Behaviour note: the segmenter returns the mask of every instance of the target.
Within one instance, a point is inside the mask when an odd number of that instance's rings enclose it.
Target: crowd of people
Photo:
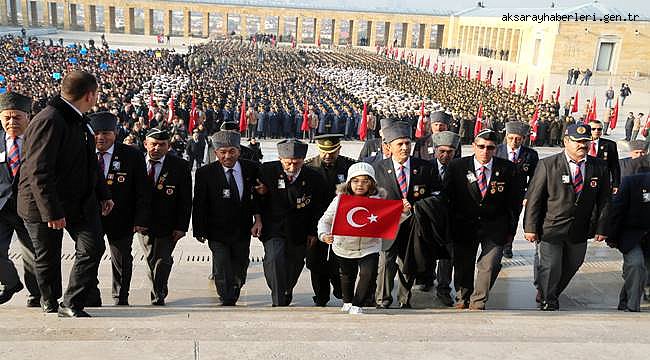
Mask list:
[[[411,308],[412,287],[431,288],[437,280],[436,296],[448,307],[485,311],[503,257],[510,257],[520,215],[524,213],[525,239],[536,245],[535,283],[540,311],[559,310],[559,297],[584,260],[589,237],[623,251],[625,284],[618,309],[638,312],[645,285],[650,180],[646,141],[630,141],[634,158],[619,162],[616,142],[603,138],[604,122],[593,118],[575,122],[567,115],[553,141],[565,149],[558,154],[541,160],[529,144],[530,118],[538,115],[540,123],[560,119],[560,106],[554,93],[546,99],[509,86],[456,76],[459,69],[431,73],[385,56],[354,50],[340,51],[276,48],[226,41],[194,46],[186,55],[164,50],[124,51],[49,44],[33,39],[3,37],[0,56],[6,63],[0,105],[6,159],[0,170],[1,227],[5,228],[0,262],[1,304],[24,288],[7,253],[14,230],[21,241],[29,306],[64,317],[88,317],[83,308],[103,305],[96,275],[107,236],[112,265],[112,297],[116,306],[129,306],[133,238],[144,248],[151,288],[151,305],[163,306],[169,293],[168,280],[173,267],[172,250],[192,226],[192,238],[207,243],[213,254],[212,277],[222,306],[235,306],[246,281],[251,237],[259,238],[265,247],[264,272],[274,306],[290,306],[294,288],[305,265],[309,268],[316,306],[326,306],[332,296],[344,299],[343,311],[359,315],[365,306]],[[390,239],[332,234],[331,225],[344,195],[401,201],[397,235]],[[64,293],[60,275],[63,228],[75,242],[76,255],[67,289]],[[357,161],[340,155],[341,139],[357,138],[367,110],[368,137]],[[277,138],[278,161],[263,162],[256,137]],[[316,142],[320,155],[306,160],[307,144],[298,138]],[[373,214],[363,220],[348,212],[347,223],[379,221]],[[473,146],[473,155],[461,157],[462,142]],[[242,137],[249,137],[249,146],[242,146]],[[193,189],[191,170],[197,164]],[[398,299],[391,298],[396,284]]]

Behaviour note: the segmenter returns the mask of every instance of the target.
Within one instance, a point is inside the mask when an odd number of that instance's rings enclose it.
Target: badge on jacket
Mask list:
[[[278,184],[277,188],[280,189],[285,189],[286,187],[284,179],[278,179]]]
[[[115,170],[119,171],[121,166],[121,163],[118,161],[113,161],[112,165]]]
[[[476,175],[473,172],[469,171],[468,172],[466,176],[469,182],[472,183],[477,181]]]
[[[223,189],[223,193],[222,195],[224,199],[230,199],[231,196],[230,189]]]
[[[569,184],[571,183],[571,179],[569,175],[562,175],[562,183],[565,184]]]
[[[337,176],[339,183],[341,183],[345,182],[345,175],[343,174],[338,174]]]
[[[648,192],[644,189],[642,195],[642,202],[646,203],[650,202],[650,193]]]

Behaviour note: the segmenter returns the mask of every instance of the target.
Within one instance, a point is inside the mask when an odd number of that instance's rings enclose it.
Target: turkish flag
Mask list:
[[[392,240],[396,237],[399,227],[400,216],[403,208],[403,204],[402,200],[390,200],[371,198],[363,196],[344,195],[340,196],[338,206],[332,228],[332,235],[383,238],[381,239]]]

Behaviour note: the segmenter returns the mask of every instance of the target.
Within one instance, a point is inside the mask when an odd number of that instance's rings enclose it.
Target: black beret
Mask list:
[[[170,134],[167,130],[163,130],[156,128],[152,128],[147,132],[146,137],[148,138],[152,138],[158,140],[169,140],[170,138]]]
[[[91,126],[94,131],[115,131],[117,122],[117,117],[113,114],[104,110],[103,112],[99,112],[90,114],[88,116]]]
[[[498,141],[496,132],[490,129],[485,129],[483,130],[482,130],[477,134],[475,138],[480,138],[485,140],[492,141],[496,143]]]

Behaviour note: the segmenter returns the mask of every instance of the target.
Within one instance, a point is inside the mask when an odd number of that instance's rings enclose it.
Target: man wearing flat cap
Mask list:
[[[259,198],[256,188],[261,186],[259,164],[240,158],[240,146],[241,136],[239,131],[226,130],[215,133],[211,139],[217,161],[196,170],[192,214],[193,236],[202,243],[207,241],[213,256],[212,272],[218,297],[223,306],[234,306],[239,298],[241,289],[245,283],[249,263],[250,243],[251,236],[260,237],[262,226]]]
[[[340,155],[342,134],[327,134],[314,137],[317,144],[319,155],[305,161],[305,165],[313,169],[321,175],[327,187],[323,202],[326,206],[335,197],[337,185],[345,182],[348,168],[357,161]],[[341,298],[341,284],[338,264],[333,253],[328,254],[332,248],[323,242],[319,241],[308,248],[307,255],[307,267],[310,271],[312,286],[315,294],[314,303],[318,306],[325,306],[330,298],[330,282],[333,290],[333,295],[337,298]]]
[[[587,248],[587,240],[593,231],[592,216],[596,218],[594,239],[599,242],[607,239],[606,231],[611,190],[609,170],[605,161],[588,155],[592,133],[589,125],[579,124],[571,124],[565,131],[563,142],[565,147],[563,152],[540,160],[527,190],[524,220],[525,239],[530,242],[539,244],[538,287],[540,291],[540,311],[554,311],[559,309],[559,296],[569,283],[584,261]]]
[[[493,157],[498,139],[494,130],[486,129],[478,133],[473,142],[473,155],[452,161],[448,167],[445,182],[445,193],[450,200],[451,228],[453,236],[453,255],[454,283],[456,291],[456,309],[485,310],[490,291],[500,271],[503,245],[516,233],[517,220],[515,210],[522,200],[519,194],[518,181],[514,164],[504,159]],[[480,245],[481,251],[477,261],[476,255]]]
[[[425,198],[440,190],[441,185],[430,162],[410,156],[411,152],[411,127],[407,122],[399,121],[382,129],[383,140],[390,147],[391,157],[380,161],[374,164],[377,186],[384,188],[387,192],[387,199],[396,200],[402,200],[410,205],[421,199]],[[395,275],[399,274],[398,299],[400,308],[410,309],[411,288],[415,279],[403,273],[401,269],[410,231],[410,219],[401,223],[396,238],[392,241],[384,241],[380,254],[376,295],[376,303],[378,308],[389,308],[393,300],[391,293],[393,289]]]
[[[373,139],[369,138],[365,141],[358,158],[359,161],[363,161],[365,158],[379,156],[382,154],[382,136],[383,132],[382,129],[387,127],[391,125],[395,120],[390,118],[382,118],[380,122],[379,138],[375,138]]]
[[[294,139],[279,141],[277,147],[280,160],[262,164],[262,182],[265,186],[257,192],[262,194],[261,205],[261,212],[264,225],[260,239],[264,244],[265,255],[263,264],[265,277],[271,292],[273,306],[287,306],[291,304],[294,289],[304,265],[307,246],[317,242],[317,223],[326,204],[324,200],[326,185],[321,175],[311,168],[304,165],[308,145]]]
[[[525,195],[528,184],[533,175],[539,159],[537,151],[528,147],[523,144],[530,132],[530,126],[524,122],[516,121],[511,121],[505,124],[506,132],[506,143],[498,145],[494,156],[511,161],[516,167],[518,176],[520,176],[520,191],[522,199]],[[512,247],[512,238],[504,247],[504,258],[513,258]],[[514,215],[518,218],[523,207],[523,202]]]
[[[36,259],[36,274],[41,294],[41,304],[45,313],[57,313],[61,317],[90,317],[83,309],[89,291],[97,282],[97,264],[105,250],[101,229],[101,215],[108,215],[113,206],[108,189],[100,174],[95,151],[94,135],[84,114],[96,104],[98,93],[97,79],[91,74],[81,71],[73,71],[65,75],[61,85],[61,94],[56,96],[30,121],[25,134],[18,197],[18,213],[25,222],[25,226],[34,244]],[[65,228],[75,242],[75,258],[66,292],[62,294],[61,273],[61,244]],[[59,304],[58,299],[63,295],[63,301]]]
[[[9,256],[9,250],[12,237],[15,232],[22,249],[22,257],[25,285],[29,293],[27,301],[27,307],[40,307],[40,292],[36,278],[34,246],[21,218],[17,215],[17,197],[21,160],[21,150],[24,132],[30,119],[32,98],[13,92],[3,94],[0,94],[0,119],[2,126],[0,133],[0,154],[5,155],[0,158],[0,283],[2,287],[0,294],[0,304],[8,302],[14,294],[24,289],[17,271]]]
[[[641,172],[646,172],[650,171],[647,160],[648,156],[648,142],[644,140],[633,140],[629,142],[630,157],[621,159],[619,161],[621,172],[621,178]],[[642,166],[644,161],[645,160],[647,166]]]
[[[111,256],[112,274],[112,297],[115,305],[126,306],[128,302],[133,265],[132,248],[134,233],[147,233],[151,208],[150,202],[151,192],[146,172],[144,157],[141,152],[128,145],[116,142],[116,132],[117,120],[116,116],[109,112],[99,112],[88,116],[95,135],[96,155],[99,168],[111,193],[115,205],[110,214],[102,217],[102,224],[103,232],[107,237]],[[88,306],[102,301],[98,298],[86,300]]]
[[[145,140],[146,155],[145,159],[148,181],[151,193],[151,217],[146,234],[135,234],[142,246],[146,257],[148,268],[148,276],[152,286],[150,299],[152,305],[165,306],[165,299],[168,294],[168,281],[173,263],[172,253],[178,241],[185,235],[188,230],[192,207],[192,195],[190,166],[187,161],[174,156],[168,153],[170,146],[170,135],[167,131],[153,128],[147,134]]]
[[[431,135],[423,138],[417,141],[414,147],[413,156],[418,157],[424,160],[433,161],[436,157],[436,152],[435,154],[436,145],[433,138],[436,133],[448,131],[452,119],[451,115],[441,110],[432,113],[430,117],[430,123]],[[460,143],[454,152],[454,158],[461,158],[461,148]]]

